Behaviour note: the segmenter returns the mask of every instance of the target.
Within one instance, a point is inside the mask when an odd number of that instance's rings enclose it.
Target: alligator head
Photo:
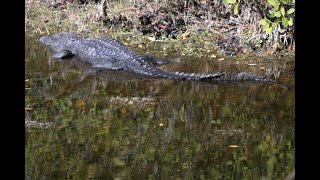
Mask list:
[[[81,37],[73,33],[69,32],[61,32],[63,33],[59,33],[52,36],[44,36],[39,39],[40,43],[41,43],[46,46],[57,52],[62,51],[66,49],[70,49],[75,42],[76,41],[81,39]]]

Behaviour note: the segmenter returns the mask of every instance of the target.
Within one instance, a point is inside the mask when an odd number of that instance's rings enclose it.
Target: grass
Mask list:
[[[144,50],[149,46],[155,46],[161,47],[160,49],[163,55],[170,53],[178,53],[183,55],[202,56],[205,54],[209,56],[216,52],[212,43],[209,43],[209,40],[214,38],[214,33],[203,32],[200,37],[199,34],[195,29],[190,28],[176,40],[170,39],[163,37],[162,39],[158,40],[151,36],[144,36],[135,28],[129,31],[126,31],[112,26],[108,27],[105,27],[102,22],[97,21],[95,16],[96,12],[96,5],[88,3],[84,8],[79,8],[79,5],[71,4],[66,5],[64,10],[56,10],[48,8],[47,4],[43,4],[38,0],[28,0],[26,4],[26,13],[25,17],[26,27],[26,34],[33,36],[33,35],[38,36],[52,34],[59,32],[68,31],[76,33],[85,36],[101,37],[106,36],[114,38],[122,41],[127,45],[135,47],[139,50]],[[122,15],[130,18],[131,22],[137,22],[137,16],[134,8],[126,8],[125,4],[118,3],[112,5],[113,12],[110,10],[107,12],[110,16],[115,15],[121,11]]]
[[[156,46],[163,56],[170,53],[186,56],[215,58],[219,56],[219,51],[213,41],[220,36],[231,36],[228,30],[227,22],[213,22],[211,13],[207,13],[203,21],[198,21],[190,12],[195,11],[192,7],[182,14],[174,15],[169,13],[168,17],[180,16],[185,22],[190,23],[185,25],[184,30],[176,31],[176,39],[168,38],[165,33],[156,38],[154,35],[143,35],[138,29],[139,23],[138,15],[147,12],[154,12],[163,7],[169,6],[172,1],[155,1],[152,3],[146,3],[142,0],[130,1],[107,1],[107,5],[106,14],[110,17],[116,17],[120,14],[128,19],[132,23],[132,27],[128,30],[119,26],[110,24],[106,26],[97,18],[97,4],[90,3],[83,5],[69,3],[62,5],[57,8],[49,7],[49,3],[42,3],[41,0],[26,0],[25,11],[25,26],[26,34],[30,36],[38,36],[51,34],[68,31],[73,32],[85,37],[103,37],[108,36],[119,40],[139,51],[145,51],[150,47]],[[257,34],[258,30],[255,24],[239,25],[236,36],[240,38],[242,42],[247,40],[253,41],[257,41]],[[251,49],[246,49],[246,53],[250,53]],[[220,29],[216,27],[224,27]]]
[[[79,34],[88,31],[97,32],[101,27],[102,29],[102,24],[94,20],[95,10],[95,5],[89,4],[84,8],[77,8],[77,5],[73,4],[66,5],[64,10],[56,10],[46,7],[49,4],[44,4],[39,1],[41,0],[27,0],[25,13],[26,33],[33,35],[37,35],[52,34],[57,32],[66,31],[71,31]]]

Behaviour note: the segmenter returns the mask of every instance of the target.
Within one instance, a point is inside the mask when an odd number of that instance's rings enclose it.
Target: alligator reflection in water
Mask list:
[[[128,79],[132,74],[123,74],[116,77],[119,79],[109,78],[113,72],[93,74],[84,66],[79,66],[72,61],[47,61],[48,53],[31,41],[26,43],[26,73],[31,89],[26,94],[26,106],[33,107],[33,111],[28,112],[28,119],[33,122],[44,123],[48,122],[53,125],[45,128],[36,128],[26,129],[26,179],[169,179],[173,177],[184,179],[283,179],[294,169],[295,156],[294,125],[294,92],[291,88],[286,89],[276,84],[250,83],[223,84],[194,81],[179,81],[164,79],[157,79],[141,77]]]

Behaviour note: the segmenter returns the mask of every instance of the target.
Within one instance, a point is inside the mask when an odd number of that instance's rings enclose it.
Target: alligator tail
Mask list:
[[[163,74],[159,74],[163,77],[173,79],[179,79],[196,80],[214,79],[217,79],[224,75],[223,73],[207,73],[209,74],[201,73],[192,73],[178,72],[172,73],[174,72],[167,72]]]
[[[271,82],[275,82],[274,80],[260,76],[253,74],[242,72],[235,73],[233,72],[228,72],[206,73],[196,73],[174,72],[170,72],[162,70],[154,66],[151,66],[147,64],[146,64],[142,66],[140,64],[139,68],[129,68],[134,72],[140,74],[148,75],[150,76],[166,78],[172,79],[176,79],[197,80],[209,80],[230,81],[252,81]]]
[[[194,73],[174,72],[176,73],[167,72],[165,73],[161,73],[160,76],[162,77],[174,79],[178,79],[197,80],[208,80],[227,81],[252,81],[271,82],[275,82],[275,80],[268,78],[260,76],[253,74],[243,72],[237,73],[207,73],[209,74]]]

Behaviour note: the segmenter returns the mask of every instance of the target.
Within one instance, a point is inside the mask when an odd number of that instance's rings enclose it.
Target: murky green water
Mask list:
[[[25,161],[26,179],[265,179],[283,179],[295,169],[295,151],[294,78],[285,70],[281,77],[289,86],[259,83],[222,83],[187,81],[179,81],[141,77],[126,73],[109,71],[101,74],[93,74],[89,68],[74,60],[59,61],[51,59],[49,51],[38,43],[36,39],[26,37],[26,79],[31,80],[25,84],[31,90],[26,90],[26,107],[32,107],[32,111],[26,111]],[[213,64],[199,63],[195,65],[190,62],[180,64],[181,69],[195,69],[204,72],[217,67],[221,69],[231,67]],[[167,67],[179,67],[179,63]]]

